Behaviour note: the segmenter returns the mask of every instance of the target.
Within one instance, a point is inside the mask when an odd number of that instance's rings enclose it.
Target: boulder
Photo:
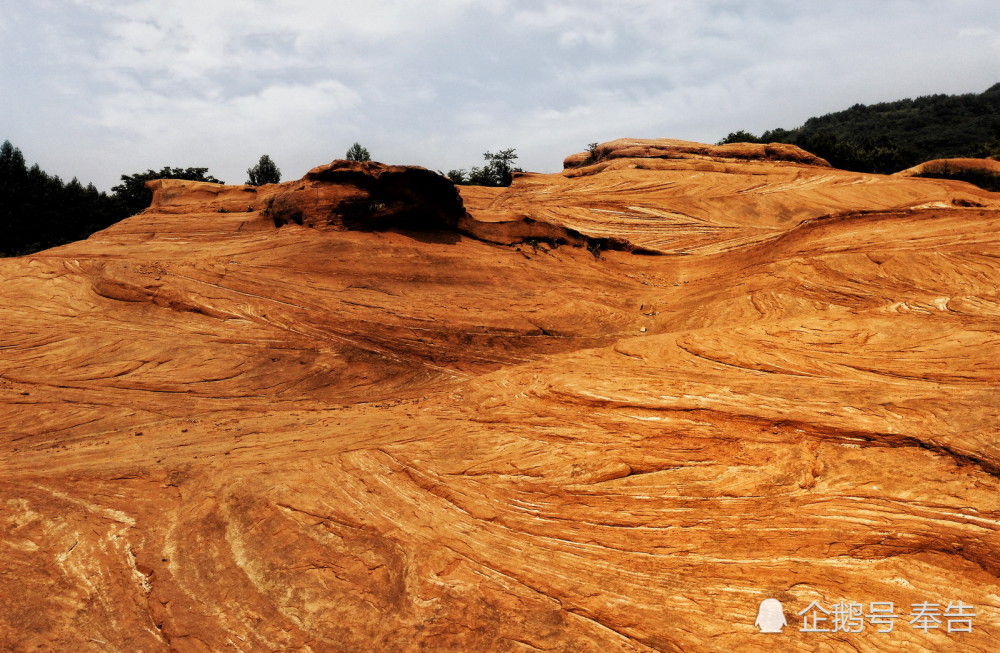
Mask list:
[[[461,199],[453,183],[445,177],[421,167],[390,165],[369,161],[364,162],[337,160],[329,164],[313,168],[300,181],[286,184],[269,198],[262,213],[278,226],[292,223],[314,227],[342,230],[376,231],[390,229],[425,231],[445,228],[454,229],[465,213]]]

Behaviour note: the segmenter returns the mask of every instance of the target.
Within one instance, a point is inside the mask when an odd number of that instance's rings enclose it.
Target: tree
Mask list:
[[[24,177],[27,173],[27,169],[23,155],[20,150],[12,145],[8,139],[0,147],[0,183],[7,183],[12,180]]]
[[[463,169],[449,170],[446,176],[456,184],[490,186],[509,186],[512,182],[513,172],[523,172],[522,168],[513,167],[513,163],[518,157],[514,148],[509,148],[495,152],[487,152],[483,155],[487,163],[482,167],[473,167],[467,172]]]
[[[28,172],[22,152],[8,141],[5,141],[0,148],[0,255],[12,255],[20,253],[26,239],[26,233],[30,228],[28,222],[28,213],[25,209],[27,200],[30,195],[27,188]]]
[[[468,184],[468,173],[463,169],[452,169],[447,172],[446,176],[454,183],[459,185]]]
[[[1000,83],[979,94],[947,95],[939,94],[870,105],[856,104],[845,110],[809,118],[800,126],[793,129],[780,128],[764,132],[755,142],[773,142],[793,144],[827,160],[836,167],[862,172],[891,173],[932,159],[988,156],[997,152],[995,145],[1000,138]],[[721,141],[750,140],[746,132],[734,132]]]
[[[513,167],[513,163],[518,157],[514,148],[509,148],[495,153],[487,151],[484,155],[487,163],[482,168],[474,167],[470,171],[468,179],[470,184],[486,186],[509,186],[512,182],[513,172],[524,172],[519,168]]]
[[[48,175],[37,163],[28,168],[20,151],[7,141],[0,148],[0,256],[16,256],[30,253],[83,238],[122,219],[120,206],[106,194],[99,192],[91,183],[85,186],[76,178],[65,184],[58,176]]]
[[[145,186],[145,182],[151,180],[172,178],[223,184],[223,182],[206,173],[208,168],[200,167],[178,168],[165,167],[158,171],[150,169],[145,172],[121,176],[122,184],[112,187],[113,195],[121,205],[126,216],[137,214],[149,206],[152,199],[152,193]]]
[[[756,143],[767,142],[744,130],[740,130],[731,133],[717,143],[717,145],[721,145],[733,143]]]
[[[995,160],[1000,160],[1000,138],[987,142],[981,143],[976,149],[974,153],[976,158],[991,158]]]
[[[351,161],[370,161],[371,157],[369,152],[366,148],[362,147],[359,143],[355,142],[347,152],[345,158]]]
[[[247,170],[248,176],[247,184],[254,186],[261,186],[265,184],[275,183],[279,183],[281,178],[280,170],[268,155],[264,154],[260,158],[258,163]]]

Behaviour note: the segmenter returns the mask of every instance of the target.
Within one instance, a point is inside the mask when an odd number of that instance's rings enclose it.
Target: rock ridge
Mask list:
[[[790,163],[826,167],[831,167],[827,161],[808,152],[797,146],[779,143],[762,144],[758,143],[733,143],[721,145],[710,145],[696,142],[673,139],[641,139],[623,138],[599,144],[591,151],[577,153],[569,156],[564,161],[565,170],[596,165],[616,159],[696,160],[720,162],[747,162]]]
[[[617,158],[555,174],[519,174],[510,188],[459,187],[461,209],[446,184],[380,164],[320,166],[315,177],[258,188],[158,181],[150,209],[80,241],[0,264],[0,650],[105,652],[571,651],[575,652],[866,651],[994,653],[1000,640],[1000,437],[1000,356],[1000,196],[955,181],[853,173],[794,161],[712,159],[688,152],[690,158]],[[367,205],[403,195],[411,174],[427,180],[429,208],[393,217]],[[893,633],[868,621],[834,633],[834,609],[892,604]],[[573,233],[641,245],[663,257],[547,245]],[[780,602],[787,624],[781,633],[761,634],[757,620],[762,602]],[[802,613],[819,605],[831,632],[803,631]],[[919,629],[911,612],[937,604],[937,628]],[[291,218],[278,228],[269,209]]]

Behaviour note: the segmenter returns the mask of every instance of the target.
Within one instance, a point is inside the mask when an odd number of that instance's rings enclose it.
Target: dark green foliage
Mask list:
[[[21,255],[84,238],[94,232],[109,226],[123,217],[119,203],[112,197],[98,190],[91,184],[84,186],[75,178],[66,184],[57,176],[48,175],[37,164],[28,169],[21,151],[7,141],[0,148],[0,256]]]
[[[980,158],[991,158],[995,160],[1000,160],[1000,139],[996,139],[990,142],[980,144],[977,148],[975,153],[975,157]]]
[[[45,172],[36,164],[28,168],[21,152],[7,141],[0,148],[0,256],[23,255],[81,239],[145,208],[149,204],[151,196],[143,183],[149,179],[172,177],[217,182],[204,168],[170,168],[122,177],[123,184],[115,187],[112,195],[97,190],[93,184],[84,185],[75,178],[67,183]]]
[[[345,156],[346,159],[352,161],[370,161],[371,157],[369,152],[366,148],[362,147],[359,143],[355,142],[347,152]]]
[[[1000,192],[1000,175],[985,169],[966,168],[951,166],[946,162],[941,162],[926,166],[922,172],[916,176],[922,177],[958,180],[970,183],[992,192]]]
[[[738,130],[740,131],[732,132],[717,143],[718,145],[722,145],[732,143],[759,143],[763,141],[751,133],[743,130]]]
[[[149,206],[153,195],[145,186],[146,181],[171,178],[216,183],[225,183],[206,173],[209,169],[202,167],[176,168],[165,167],[158,171],[150,169],[145,172],[121,176],[122,184],[112,187],[112,191],[123,207],[126,217],[140,212]]]
[[[448,171],[446,175],[453,183],[461,185],[468,183],[468,173],[463,169],[453,169]]]
[[[467,172],[463,170],[450,170],[447,176],[456,183],[461,184],[500,187],[512,184],[513,172],[524,172],[521,168],[513,167],[513,163],[518,157],[514,148],[509,148],[495,153],[489,152],[484,153],[486,164],[482,167],[473,167]]]
[[[898,145],[885,136],[874,138],[865,137],[855,138],[843,137],[834,133],[823,132],[816,134],[806,133],[795,138],[795,144],[812,153],[825,159],[833,166],[842,169],[883,174],[891,174],[909,166]],[[779,142],[772,138],[764,142]],[[913,165],[926,159],[919,158]],[[770,134],[765,132],[764,139]]]
[[[258,163],[247,170],[248,176],[247,185],[258,186],[273,183],[279,183],[281,178],[280,170],[268,155],[264,154],[260,158]]]
[[[597,155],[596,151],[599,144],[598,142],[593,142],[588,144],[587,149],[588,155],[582,165],[589,165],[595,163],[597,160]]]
[[[23,155],[19,149],[14,147],[9,141],[5,141],[0,148],[0,178],[7,180],[11,180],[24,177],[28,173]]]
[[[793,144],[824,158],[836,167],[863,172],[892,173],[936,158],[977,157],[996,155],[1000,149],[1000,83],[980,94],[946,95],[940,94],[871,105],[857,104],[846,110],[808,119],[802,126],[790,130],[781,128],[765,132],[759,137],[744,131],[733,132],[719,142],[780,142]]]

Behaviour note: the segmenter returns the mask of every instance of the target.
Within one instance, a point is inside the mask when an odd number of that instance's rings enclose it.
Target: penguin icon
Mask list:
[[[763,600],[760,604],[755,624],[759,628],[762,633],[780,633],[782,629],[787,623],[781,603],[776,599],[772,598],[768,598]]]

